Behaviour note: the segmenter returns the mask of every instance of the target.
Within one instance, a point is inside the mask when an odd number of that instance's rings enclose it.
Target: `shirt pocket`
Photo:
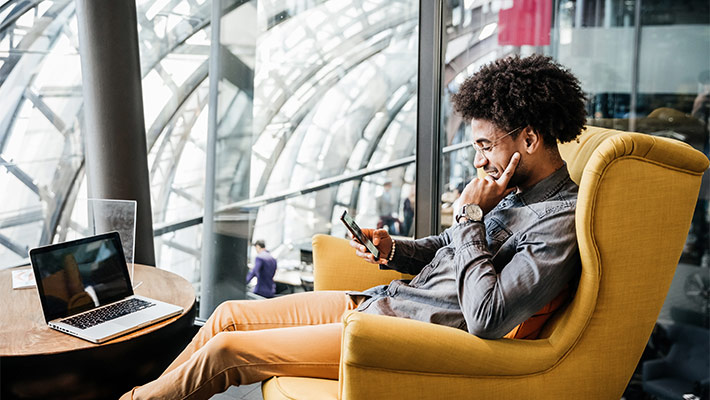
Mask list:
[[[445,247],[438,250],[431,262],[424,267],[420,272],[420,273],[415,276],[410,283],[410,285],[415,287],[420,285],[426,282],[428,278],[431,274],[437,267],[440,262],[441,262],[442,258],[446,256],[448,247]]]
[[[514,234],[508,229],[498,220],[494,218],[492,218],[487,221],[486,228],[486,232],[489,248],[489,250],[494,253]]]

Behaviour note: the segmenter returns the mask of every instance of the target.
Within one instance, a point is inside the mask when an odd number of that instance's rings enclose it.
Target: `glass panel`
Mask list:
[[[512,54],[527,55],[535,53],[549,55],[568,68],[578,77],[587,96],[587,124],[675,138],[689,144],[708,155],[710,148],[708,117],[710,109],[710,4],[706,1],[670,2],[658,0],[635,0],[473,1],[445,2],[443,39],[444,59],[443,93],[441,108],[443,134],[442,153],[443,166],[439,174],[443,192],[441,213],[442,229],[450,223],[452,211],[447,207],[456,196],[456,187],[474,177],[473,150],[469,147],[447,152],[459,144],[463,146],[471,140],[470,126],[452,111],[449,99],[464,79],[492,60]],[[707,329],[710,321],[710,301],[708,297],[710,256],[709,220],[710,180],[706,171],[685,249],[665,304],[659,317],[659,325],[651,339],[653,352],[663,340],[664,327],[671,323],[696,325]],[[633,378],[625,396],[634,396],[642,391],[640,376]]]
[[[225,12],[221,19],[219,92],[215,138],[215,167],[212,199],[214,214],[205,216],[207,261],[216,271],[203,268],[202,279],[228,274],[233,281],[228,285],[221,279],[212,286],[226,286],[213,300],[203,299],[204,315],[208,315],[218,298],[245,297],[244,276],[254,252],[249,244],[255,239],[264,239],[269,250],[287,267],[300,259],[300,252],[310,247],[311,236],[318,233],[346,234],[338,219],[342,209],[352,210],[362,227],[375,227],[380,220],[374,203],[386,179],[392,182],[392,208],[390,216],[404,221],[402,206],[414,180],[411,160],[401,161],[414,153],[417,70],[417,2],[410,0],[395,1],[370,1],[354,3],[338,1],[303,1],[299,2],[253,1],[231,9],[229,0],[221,2]],[[393,233],[407,227],[394,223]]]
[[[82,108],[80,88],[81,81],[76,24],[72,22],[75,4],[69,0],[35,2],[28,6],[27,2],[13,1],[3,3],[2,28],[0,36],[0,172],[0,269],[29,263],[27,249],[51,242],[68,202],[73,201],[72,194],[83,165],[83,154],[78,117]]]
[[[261,2],[221,1],[219,102],[215,102],[219,125],[211,151],[207,141],[209,88],[208,74],[210,48],[212,1],[142,0],[137,2],[139,40],[157,261],[158,266],[182,274],[200,291],[202,274],[203,249],[211,266],[220,251],[226,256],[225,268],[245,269],[254,251],[249,245],[255,234],[268,237],[273,250],[307,244],[315,232],[329,233],[340,202],[362,216],[369,227],[380,222],[374,204],[385,180],[392,180],[393,218],[401,219],[400,234],[408,230],[403,203],[414,183],[413,155],[416,112],[417,2],[412,0],[351,3],[338,1]],[[0,110],[0,169],[0,184],[10,196],[0,203],[0,267],[27,263],[27,248],[88,234],[78,198],[86,198],[81,130],[81,80],[74,4],[71,0],[38,1],[33,8],[21,2],[9,2],[3,9],[4,30],[0,36]],[[202,218],[205,208],[212,209],[210,225],[204,249]],[[204,173],[210,153],[215,163],[214,174],[205,181]],[[227,289],[229,297],[239,297],[243,290],[243,281]],[[222,241],[209,248],[217,234]]]
[[[136,200],[124,200],[84,198],[79,197],[76,201],[72,217],[76,223],[71,231],[59,241],[72,240],[88,236],[115,231],[119,233],[123,251],[133,284],[138,282],[133,282],[136,218]]]
[[[161,0],[142,0],[137,2],[138,23],[144,110],[148,147],[148,156],[157,266],[178,274],[190,281],[199,293],[202,234],[202,217],[204,208],[207,123],[209,94],[208,59],[210,52],[210,41],[212,3],[204,1]]]

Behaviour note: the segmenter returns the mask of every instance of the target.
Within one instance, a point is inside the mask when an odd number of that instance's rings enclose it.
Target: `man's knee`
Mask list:
[[[233,331],[237,330],[237,324],[239,324],[241,319],[240,305],[238,300],[231,300],[220,303],[215,309],[205,325],[210,325],[215,333],[226,331]]]
[[[233,358],[235,350],[234,345],[234,337],[235,333],[231,332],[220,332],[208,341],[208,343],[204,346],[207,358],[214,362],[227,358]]]

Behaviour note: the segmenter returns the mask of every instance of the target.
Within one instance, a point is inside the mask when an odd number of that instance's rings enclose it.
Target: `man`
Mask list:
[[[277,261],[266,249],[264,240],[256,240],[253,245],[257,253],[254,264],[254,266],[248,273],[246,279],[247,285],[255,276],[257,279],[257,283],[253,291],[256,294],[265,298],[270,298],[274,297],[276,287],[273,278],[277,268]]]
[[[365,230],[383,255],[378,261],[359,242],[351,242],[358,255],[382,267],[417,274],[413,281],[399,280],[361,292],[308,292],[259,301],[226,302],[220,305],[190,344],[159,379],[126,394],[124,398],[206,398],[233,385],[256,382],[278,375],[305,376],[338,379],[342,313],[348,309],[413,319],[456,327],[485,338],[499,338],[505,335],[518,338],[534,338],[546,318],[565,298],[565,290],[579,269],[574,223],[577,187],[570,179],[556,146],[557,142],[572,141],[580,134],[585,121],[584,98],[576,78],[548,58],[536,55],[525,58],[513,57],[500,60],[486,66],[465,82],[453,99],[456,110],[471,122],[476,150],[475,166],[488,172],[487,178],[472,180],[464,189],[457,204],[456,223],[440,235],[416,240],[394,241],[385,230]]]

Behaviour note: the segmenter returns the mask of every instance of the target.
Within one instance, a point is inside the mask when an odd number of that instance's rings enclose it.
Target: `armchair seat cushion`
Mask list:
[[[262,383],[262,394],[265,399],[274,400],[311,399],[310,400],[338,400],[338,388],[339,382],[336,380],[299,377],[274,377]]]

